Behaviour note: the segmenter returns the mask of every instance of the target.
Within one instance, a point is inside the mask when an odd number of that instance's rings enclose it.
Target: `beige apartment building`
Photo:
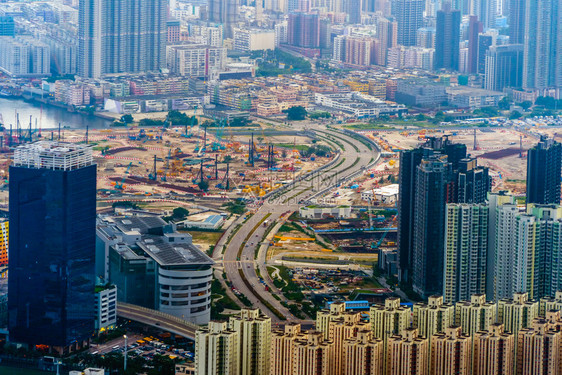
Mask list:
[[[520,329],[529,327],[534,319],[539,316],[539,302],[537,301],[529,300],[529,296],[528,293],[515,293],[512,299],[503,299],[498,302],[498,316],[497,321],[504,324],[505,330],[517,336]]]
[[[462,326],[462,333],[472,336],[477,332],[483,330],[488,330],[491,325],[496,322],[496,315],[497,309],[496,305],[490,302],[486,302],[486,296],[483,294],[479,294],[475,295],[472,295],[470,301],[461,301],[456,303],[455,308],[455,325]]]
[[[385,372],[386,375],[429,375],[429,366],[428,362],[429,354],[429,341],[422,337],[418,336],[418,331],[414,328],[409,328],[403,331],[401,335],[396,335],[392,336],[388,339],[386,356],[387,358],[387,364]]]
[[[445,332],[441,332],[434,335],[431,342],[431,348],[430,363],[432,375],[470,375],[472,367],[471,365],[472,345],[472,341],[470,337],[462,334],[462,328],[458,326],[445,328]]]
[[[427,303],[420,302],[413,305],[413,327],[417,328],[420,336],[427,337],[431,341],[433,335],[439,332],[444,332],[446,328],[452,327],[455,323],[455,307],[451,304],[444,304],[443,300],[443,296],[430,296]]]
[[[515,363],[515,335],[505,332],[503,324],[496,323],[491,325],[489,330],[481,331],[477,332],[473,338],[473,375],[514,375]]]

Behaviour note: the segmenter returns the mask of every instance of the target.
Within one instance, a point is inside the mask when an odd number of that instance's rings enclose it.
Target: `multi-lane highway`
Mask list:
[[[255,255],[267,229],[262,223],[265,219],[270,223],[278,220],[284,213],[296,211],[301,206],[300,202],[305,202],[312,197],[334,187],[365,168],[377,160],[378,154],[373,145],[368,146],[366,141],[362,141],[338,131],[323,128],[313,129],[318,138],[329,143],[339,150],[340,154],[337,160],[320,171],[314,172],[305,177],[299,179],[279,192],[273,194],[269,197],[257,208],[255,212],[232,237],[226,247],[223,255],[217,252],[214,257],[218,264],[222,263],[227,277],[232,283],[233,287],[250,299],[254,306],[259,308],[270,316],[274,322],[281,321],[272,311],[259,300],[257,296],[261,297],[262,301],[266,301],[289,320],[298,321],[289,311],[260,284],[256,269]],[[264,257],[257,261],[264,262]],[[243,281],[242,272],[247,282]]]

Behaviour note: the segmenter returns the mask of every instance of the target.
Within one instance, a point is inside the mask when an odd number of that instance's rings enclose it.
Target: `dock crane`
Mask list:
[[[115,189],[122,190],[123,190],[123,185],[127,177],[127,175],[131,172],[129,172],[132,165],[132,162],[130,162],[121,181],[115,183]]]

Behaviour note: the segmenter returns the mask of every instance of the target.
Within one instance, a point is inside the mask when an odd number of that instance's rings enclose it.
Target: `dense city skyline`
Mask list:
[[[0,2],[0,365],[9,374],[17,367],[71,375],[130,374],[165,375],[366,375],[449,374],[562,375],[562,25],[561,0],[16,0]]]

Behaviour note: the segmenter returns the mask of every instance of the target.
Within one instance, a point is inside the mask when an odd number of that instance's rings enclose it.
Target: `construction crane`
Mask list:
[[[115,183],[115,189],[122,190],[123,190],[123,185],[129,172],[132,165],[132,162],[130,162],[121,181]]]
[[[374,246],[375,249],[378,249],[382,243],[388,233],[392,227],[397,217],[397,215],[394,215],[392,220],[388,226],[385,229],[380,239]]]
[[[156,181],[157,181],[157,157],[158,156],[154,155],[153,162],[153,172],[149,174],[148,178],[151,180]]]
[[[220,183],[219,183],[215,186],[220,189],[225,189],[223,190],[229,191],[230,189],[230,180],[229,173],[230,175],[229,166],[230,162],[225,163],[227,164],[226,171],[224,176]]]
[[[186,123],[185,128],[185,132],[182,136],[187,138],[191,138],[193,135],[193,129],[195,125],[196,120],[197,122],[196,114],[198,107],[196,104],[194,107],[194,112],[191,120],[191,124],[188,130],[188,126]]]
[[[206,149],[206,139],[207,127],[205,127],[204,130],[203,145],[201,146],[199,141],[197,141],[197,143],[193,151],[197,153],[197,156],[201,156],[205,155]]]
[[[211,150],[212,152],[216,152],[220,150],[225,150],[225,147],[221,145],[220,141],[221,142],[224,125],[225,120],[224,119],[219,121],[214,115],[213,118],[213,123],[215,127],[216,125],[215,137],[215,141],[211,143]]]

